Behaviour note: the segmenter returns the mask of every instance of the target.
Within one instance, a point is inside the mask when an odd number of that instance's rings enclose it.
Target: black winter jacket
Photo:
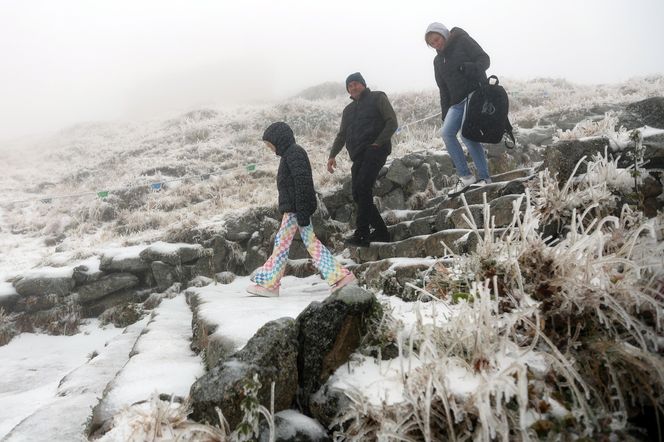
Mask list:
[[[310,164],[307,153],[301,146],[297,145],[291,128],[285,123],[277,122],[268,127],[263,136],[263,140],[268,141],[276,147],[276,155],[281,156],[277,177],[279,212],[284,213],[288,212],[296,214],[298,225],[305,226],[310,225],[310,218],[317,208],[317,203]]]
[[[478,88],[479,83],[487,80],[486,71],[490,65],[490,58],[473,38],[461,28],[456,27],[451,30],[450,34],[442,51],[437,51],[438,53],[434,59],[434,67],[435,77],[440,93],[442,119],[444,119],[450,106],[458,104],[473,91]]]
[[[357,100],[353,99],[343,110],[340,129],[334,141],[329,155],[331,159],[338,154],[345,144],[352,162],[362,153],[373,144],[384,151],[386,155],[391,153],[391,138],[398,126],[397,117],[385,93],[380,91],[372,91],[367,87]]]

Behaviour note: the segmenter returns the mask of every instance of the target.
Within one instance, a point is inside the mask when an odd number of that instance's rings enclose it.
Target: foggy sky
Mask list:
[[[350,72],[361,71],[370,87],[390,92],[435,88],[432,64],[434,52],[424,44],[425,27],[432,21],[465,28],[491,56],[490,73],[517,79],[540,77],[566,78],[576,83],[612,83],[647,74],[664,73],[664,0],[559,0],[546,2],[533,0],[481,1],[414,1],[216,0],[43,0],[0,0],[0,141],[28,134],[41,134],[83,121],[148,118],[170,111],[185,110],[208,104],[233,104],[281,99],[323,81],[343,81]]]

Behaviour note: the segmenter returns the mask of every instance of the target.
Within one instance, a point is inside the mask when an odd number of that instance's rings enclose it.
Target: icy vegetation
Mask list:
[[[383,347],[393,343],[404,360],[394,364],[403,387],[403,399],[396,401],[378,397],[359,385],[349,390],[352,405],[335,420],[347,440],[536,440],[540,437],[597,440],[612,437],[625,441],[631,437],[627,417],[643,407],[655,407],[661,414],[664,389],[664,362],[661,358],[664,302],[664,244],[655,232],[664,226],[662,215],[649,221],[626,206],[619,210],[605,192],[609,184],[589,194],[588,189],[599,186],[589,174],[575,184],[568,183],[566,200],[549,190],[558,184],[544,171],[539,180],[514,206],[519,207],[525,198],[525,208],[501,235],[493,235],[489,207],[485,205],[485,226],[474,226],[480,243],[475,253],[434,264],[419,290],[423,300],[414,325],[404,326],[403,316],[392,316],[388,302],[379,327]],[[552,242],[538,233],[538,227],[550,221],[561,222],[567,227],[565,238]],[[339,368],[337,378],[350,377],[367,363],[361,357],[349,368]],[[382,374],[390,372],[388,362],[372,359]],[[589,170],[606,169],[607,160],[599,157]],[[469,211],[467,221],[474,224]]]
[[[338,409],[327,428],[334,441],[645,440],[648,436],[634,416],[649,417],[661,432],[664,412],[664,240],[664,213],[648,218],[622,197],[635,194],[646,179],[639,171],[639,158],[627,169],[606,154],[580,160],[574,173],[563,183],[546,168],[530,179],[507,181],[525,185],[512,202],[514,217],[498,227],[485,193],[483,205],[471,208],[462,194],[464,219],[476,246],[470,253],[418,259],[424,269],[406,288],[416,294],[414,303],[379,292],[357,351],[338,367],[318,392],[339,390],[348,404]],[[224,223],[224,217],[248,208],[275,204],[277,159],[260,143],[261,133],[271,121],[287,121],[311,159],[318,191],[339,188],[350,167],[346,155],[338,156],[342,173],[328,174],[324,167],[347,97],[330,83],[309,89],[282,103],[229,109],[199,109],[169,119],[140,123],[90,123],[72,127],[37,145],[3,148],[10,173],[0,176],[0,298],[17,295],[6,277],[39,263],[43,272],[70,274],[72,269],[63,265],[105,252],[107,260],[125,254],[139,258],[151,241],[179,242],[180,232]],[[184,293],[158,294],[148,327],[135,347],[111,391],[100,374],[88,400],[104,389],[105,415],[93,436],[105,441],[234,441],[271,440],[291,434],[290,424],[313,435],[325,432],[319,424],[293,410],[275,413],[275,385],[269,406],[258,400],[261,378],[244,379],[240,423],[233,429],[217,407],[218,425],[192,421],[193,398],[181,397],[205,369],[208,347],[193,350],[198,320],[219,321],[204,341],[218,333],[227,345],[236,336],[238,346],[273,316],[296,316],[313,300],[328,299],[328,286],[290,275],[299,298],[287,296],[269,300],[243,297],[248,278],[226,281],[199,289],[196,307]],[[511,118],[524,134],[548,127],[551,142],[601,136],[613,141],[612,150],[632,145],[638,157],[640,134],[621,128],[615,109],[620,105],[664,94],[664,76],[633,79],[620,85],[579,86],[560,80],[502,81],[511,96]],[[443,149],[437,134],[440,124],[437,92],[389,94],[403,128],[395,137],[394,155]],[[0,307],[0,346],[17,336],[8,314]],[[74,312],[64,306],[58,318],[62,334],[76,333]],[[147,395],[154,381],[180,385],[174,396]],[[598,116],[562,127],[556,124],[579,112]],[[153,244],[154,253],[169,256],[183,244]],[[166,376],[153,376],[166,365],[185,360]],[[415,210],[392,211],[389,216],[406,220]],[[100,271],[99,258],[90,258],[86,272]],[[84,371],[68,377],[73,384],[91,376]],[[111,354],[91,355],[101,364]],[[480,209],[482,225],[471,209]],[[523,165],[507,164],[505,172]],[[87,414],[88,402],[78,407]]]
[[[325,170],[327,152],[337,130],[341,111],[348,99],[342,91],[334,97],[331,90],[336,84],[328,83],[305,91],[297,97],[277,104],[236,108],[199,109],[164,120],[127,123],[84,123],[64,130],[55,136],[28,146],[0,146],[8,173],[0,177],[0,206],[4,232],[21,236],[22,242],[38,236],[58,245],[58,251],[69,253],[68,259],[87,257],[101,244],[112,242],[128,244],[161,239],[165,230],[177,231],[200,223],[220,221],[218,216],[230,210],[274,203],[272,185],[276,172],[276,159],[260,142],[262,132],[270,122],[284,120],[293,127],[297,140],[308,152],[313,166],[316,185],[319,191],[338,186],[344,173],[328,174]],[[619,85],[578,86],[563,80],[539,79],[523,82],[506,79],[502,82],[510,93],[512,121],[525,132],[562,119],[584,109],[597,108],[599,114],[607,116],[601,121],[588,121],[565,131],[558,129],[557,138],[566,139],[602,134],[621,135],[611,110],[613,106],[664,94],[664,76],[635,79]],[[440,124],[439,116],[406,127],[411,122],[439,113],[437,91],[389,94],[403,128],[395,137],[394,155],[402,156],[408,152],[443,148],[435,132]],[[347,156],[339,155],[340,170],[349,171]],[[21,247],[7,239],[7,249]],[[255,170],[246,170],[249,164],[256,164]],[[47,259],[41,264],[58,264]]]

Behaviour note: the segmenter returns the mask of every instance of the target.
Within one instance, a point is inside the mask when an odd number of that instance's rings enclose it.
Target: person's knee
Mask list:
[[[457,141],[457,137],[458,129],[457,129],[450,127],[443,127],[442,134],[442,138],[445,143],[453,142]]]

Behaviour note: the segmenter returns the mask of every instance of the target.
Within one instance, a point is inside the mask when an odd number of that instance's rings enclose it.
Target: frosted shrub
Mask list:
[[[400,352],[407,360],[402,362],[402,376],[405,401],[394,404],[368,402],[359,391],[348,393],[352,403],[334,422],[344,430],[336,433],[337,440],[405,440],[409,441],[468,440],[512,440],[517,434],[522,441],[537,436],[533,424],[539,421],[552,421],[561,426],[566,418],[572,421],[570,433],[583,434],[583,424],[576,431],[574,421],[588,424],[591,420],[580,388],[571,388],[567,391],[572,399],[565,404],[559,403],[556,386],[547,382],[547,377],[559,377],[574,386],[579,383],[568,368],[569,362],[562,356],[538,352],[513,340],[518,336],[514,331],[522,320],[530,318],[534,321],[534,311],[531,307],[500,314],[497,302],[486,287],[474,286],[472,290],[473,303],[462,302],[456,306],[435,299],[427,304],[427,308],[449,309],[452,313],[448,322],[431,326],[418,322],[408,335],[399,340]]]
[[[601,438],[629,440],[629,419],[647,405],[663,412],[664,382],[664,361],[661,350],[664,321],[664,298],[661,294],[664,278],[664,243],[656,239],[656,223],[625,205],[617,215],[597,215],[616,212],[606,184],[600,190],[589,176],[560,188],[545,172],[526,195],[513,203],[515,215],[510,226],[499,234],[493,226],[488,203],[484,205],[484,226],[476,226],[468,208],[465,218],[478,238],[477,252],[447,264],[437,277],[448,280],[447,286],[429,281],[426,289],[447,291],[447,300],[438,300],[434,291],[427,308],[449,310],[447,322],[426,325],[419,320],[409,333],[400,323],[392,323],[399,347],[405,402],[373,404],[359,391],[348,392],[352,405],[337,418],[338,440],[511,440]],[[568,233],[554,243],[546,242],[540,231],[544,218],[556,214]],[[605,173],[609,182],[616,171],[606,159],[598,158],[589,165],[590,176]],[[468,296],[454,299],[449,290],[454,281],[468,280]]]
[[[178,441],[187,442],[191,441],[222,442],[230,441],[228,428],[225,420],[219,411],[221,427],[214,427],[193,422],[186,419],[191,410],[190,403],[186,401],[180,404],[160,399],[159,395],[153,394],[149,400],[126,407],[113,418],[113,428],[98,440],[102,442],[137,442],[150,441],[155,442]]]
[[[580,164],[587,159],[583,157],[577,164],[568,181],[561,188],[556,180],[547,169],[539,173],[537,182],[529,184],[532,194],[533,205],[541,215],[540,222],[544,224],[556,223],[561,227],[570,222],[574,210],[581,209],[592,212],[595,216],[602,216],[614,210],[616,198],[609,189],[606,181],[599,181],[585,178],[577,179],[574,175]],[[592,170],[595,166],[589,166]]]
[[[564,131],[558,128],[557,135],[553,137],[555,142],[562,141],[577,140],[583,138],[592,137],[607,136],[613,138],[620,134],[625,134],[626,130],[622,127],[616,132],[615,128],[618,122],[618,117],[616,112],[607,112],[604,118],[598,121],[594,121],[590,119],[586,119],[577,124],[573,129]]]

